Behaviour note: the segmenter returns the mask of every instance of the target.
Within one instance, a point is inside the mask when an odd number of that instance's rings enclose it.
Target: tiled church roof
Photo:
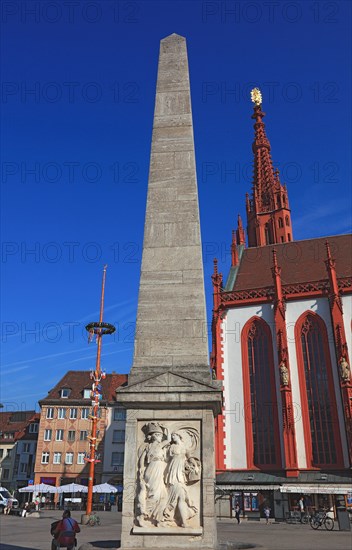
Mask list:
[[[273,264],[272,251],[275,247],[278,264],[281,269],[282,285],[288,284],[303,283],[328,279],[325,261],[327,257],[325,243],[329,242],[332,258],[336,260],[336,272],[338,278],[351,276],[352,270],[352,235],[346,235],[332,236],[258,247],[246,248],[243,253],[238,269],[236,279],[233,287],[225,290],[244,290],[272,286],[273,282],[271,270]]]

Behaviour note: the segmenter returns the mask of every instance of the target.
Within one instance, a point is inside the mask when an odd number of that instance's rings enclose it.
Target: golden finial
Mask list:
[[[251,90],[251,99],[254,104],[255,102],[255,105],[261,105],[262,101],[262,95],[259,89],[260,88],[255,88]]]

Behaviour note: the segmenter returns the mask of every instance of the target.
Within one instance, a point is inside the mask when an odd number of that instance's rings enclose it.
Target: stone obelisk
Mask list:
[[[127,409],[121,549],[160,548],[190,548],[215,549],[217,541],[214,502],[215,459],[214,454],[214,418],[221,410],[220,382],[211,380],[208,358],[207,329],[198,201],[187,52],[185,38],[173,34],[161,41],[154,118],[142,262],[133,364],[128,385],[117,392],[117,398]]]

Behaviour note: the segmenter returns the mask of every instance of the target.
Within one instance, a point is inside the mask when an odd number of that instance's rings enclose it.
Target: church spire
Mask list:
[[[252,148],[254,155],[254,165],[252,197],[247,196],[246,201],[248,242],[250,247],[292,241],[292,234],[291,217],[286,186],[281,184],[278,170],[274,170],[271,154],[271,146],[267,137],[263,120],[265,114],[262,110],[262,96],[259,88],[254,88],[251,93],[251,98],[254,104],[254,112],[252,117],[255,121],[254,127],[255,131],[255,136]]]

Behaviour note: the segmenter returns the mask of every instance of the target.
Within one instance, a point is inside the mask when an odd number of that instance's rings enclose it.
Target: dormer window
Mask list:
[[[91,395],[91,389],[89,388],[87,388],[83,390],[83,398],[86,399],[90,399]]]
[[[68,388],[62,388],[61,391],[61,398],[68,398],[71,392],[72,391]]]

